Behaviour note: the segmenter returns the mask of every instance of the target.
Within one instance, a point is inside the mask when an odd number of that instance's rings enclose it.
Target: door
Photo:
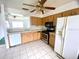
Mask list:
[[[62,17],[64,18],[58,18],[57,21],[56,31],[55,38],[55,46],[54,50],[61,55],[62,55],[63,51],[64,41],[64,37],[66,25],[66,18]]]

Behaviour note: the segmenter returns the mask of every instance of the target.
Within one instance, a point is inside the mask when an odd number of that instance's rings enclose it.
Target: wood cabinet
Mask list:
[[[72,15],[79,15],[79,8],[75,9],[72,10]]]
[[[21,36],[22,40],[21,38],[22,42],[23,43],[27,43],[25,42],[33,41],[33,39],[32,32],[25,32],[27,33],[22,33]]]
[[[33,40],[37,40],[38,38],[37,32],[34,32],[33,35]]]
[[[67,11],[63,12],[63,17],[70,16],[72,15],[72,11]]]
[[[45,23],[49,21],[48,18],[49,17],[45,17],[41,20],[43,21],[43,25],[45,25]]]
[[[40,33],[41,32],[34,32],[33,35],[33,40],[39,40],[41,36]]]
[[[25,43],[36,40],[39,40],[41,35],[40,36],[40,32],[25,32],[27,33],[23,33],[21,34],[22,42],[23,43]]]
[[[74,9],[62,12],[52,15],[45,17],[42,18],[43,22],[42,20],[44,26],[45,22],[50,22],[48,21],[54,22],[54,26],[55,24],[56,26],[57,18],[61,17],[65,17],[75,15],[79,15],[79,8],[75,8],[77,9]]]
[[[62,12],[52,15],[45,17],[42,18],[38,17],[31,17],[31,21],[32,25],[39,25],[37,26],[41,25],[45,25],[46,22],[50,22],[50,21],[54,23],[54,25],[56,25],[57,19],[57,18],[61,17],[65,17],[73,15],[78,15],[79,13],[79,8],[75,8],[77,9],[74,9]]]
[[[42,22],[44,26],[46,22],[50,22],[54,22],[54,16],[50,16],[42,18]],[[52,23],[52,24],[53,24],[54,23]]]
[[[42,25],[42,18],[35,17],[31,17],[31,24],[33,25],[37,25],[38,26]]]
[[[38,26],[43,25],[43,20],[42,19],[38,19],[37,21],[38,25],[37,23]]]
[[[38,35],[38,39],[41,39],[41,32],[38,32],[37,35]]]
[[[55,33],[50,33],[49,38],[49,43],[52,48],[54,48],[55,40]]]
[[[35,17],[31,17],[31,24],[33,25],[37,25],[37,21]]]

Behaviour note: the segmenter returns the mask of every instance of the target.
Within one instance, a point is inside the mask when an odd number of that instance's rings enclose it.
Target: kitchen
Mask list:
[[[21,20],[21,19],[20,20],[16,20],[15,21],[14,20],[9,23],[12,23],[12,24],[9,25],[13,25],[11,27],[14,27],[10,29],[10,28],[8,29],[8,37],[9,37],[9,40],[10,42],[9,43],[10,43],[10,46],[14,46],[19,44],[23,44],[32,41],[40,39],[41,31],[46,29],[43,29],[44,26],[35,26],[35,25],[31,25],[30,17],[25,17],[24,20]],[[12,40],[15,40],[15,41],[12,41]],[[15,22],[13,23],[13,22]],[[16,39],[16,40],[15,39]]]
[[[73,50],[73,48],[71,52],[70,49],[71,51],[70,47],[67,46],[67,42],[70,45],[67,41],[63,41],[65,42],[63,45],[63,42],[60,44],[61,41],[57,42],[59,41],[55,41],[58,40],[62,39],[60,38],[61,37],[57,38],[57,26],[58,28],[61,27],[63,26],[61,26],[60,25],[62,25],[63,23],[64,22],[66,22],[63,24],[66,24],[64,25],[65,27],[67,26],[69,29],[68,24],[70,23],[71,24],[70,27],[70,29],[73,22],[73,24],[78,23],[78,20],[67,21],[68,22],[67,24],[66,21],[60,21],[62,20],[60,19],[64,20],[63,19],[67,20],[65,19],[69,19],[69,20],[73,18],[74,19],[75,19],[79,16],[76,15],[79,15],[79,3],[78,3],[79,1],[78,0],[74,1],[74,0],[73,1],[69,1],[69,0],[65,3],[66,2],[62,2],[63,5],[60,5],[60,7],[57,7],[56,10],[50,11],[49,12],[47,11],[49,13],[43,14],[39,14],[39,11],[37,14],[37,12],[32,14],[32,12],[30,15],[29,11],[23,11],[23,13],[21,9],[20,11],[19,8],[18,3],[11,5],[12,2],[17,2],[19,1],[15,1],[11,0],[12,1],[6,1],[6,3],[4,4],[5,1],[4,0],[1,4],[1,8],[0,13],[1,13],[1,17],[0,18],[3,20],[0,20],[0,28],[2,31],[0,33],[0,38],[4,38],[5,36],[6,41],[5,39],[5,43],[6,49],[7,47],[9,52],[12,49],[20,47],[19,49],[21,49],[21,53],[22,51],[21,47],[22,48],[24,49],[22,50],[27,49],[28,49],[28,51],[31,49],[27,48],[25,48],[29,46],[29,47],[33,45],[32,43],[36,44],[34,45],[35,47],[37,49],[36,47],[38,46],[40,47],[41,45],[41,48],[41,49],[38,48],[39,53],[41,54],[42,52],[40,50],[43,48],[46,51],[49,51],[51,49],[51,50],[55,52],[53,53],[57,52],[60,55],[64,57],[58,57],[61,59],[65,58],[68,59],[76,59],[78,54],[77,55],[79,47],[74,45],[76,45],[78,45],[78,44],[79,41],[77,41],[76,40],[77,44],[73,45],[75,44],[71,40],[72,44],[71,42],[71,46],[74,46],[75,46],[76,47],[75,48],[75,50],[72,54],[68,55],[67,56],[68,52],[66,51],[70,51],[70,54]],[[69,38],[67,38],[68,36],[69,34],[67,33],[71,33],[71,32],[65,33],[67,34],[63,34],[60,32],[63,30],[60,30],[59,33],[61,36],[64,35],[62,36],[66,35],[67,37],[64,39],[68,39],[69,41]],[[77,31],[79,29],[77,28],[73,25],[72,29],[74,30],[74,27]],[[51,55],[50,53],[50,55],[54,58],[55,57],[57,56],[55,55],[59,56],[56,54]],[[53,59],[51,58],[48,56],[49,54],[47,56],[50,58],[46,58],[49,59]],[[79,37],[77,36],[73,37],[73,38],[77,37],[79,38]],[[42,59],[38,57],[39,55],[36,56],[40,59]],[[5,11],[5,10],[8,12],[7,14]],[[43,47],[42,45],[45,45],[45,47]],[[50,4],[51,4],[51,0],[50,0]],[[24,1],[20,1],[18,2],[22,2]],[[31,1],[27,1],[27,3],[29,2]],[[46,27],[46,23],[48,24]],[[29,59],[31,59],[30,56],[29,57]],[[3,57],[0,59],[4,59]],[[15,55],[17,54],[12,53]],[[21,59],[23,59],[22,57],[24,56],[22,56]],[[44,59],[47,57],[42,58]],[[34,1],[33,5],[35,3]],[[58,27],[58,23],[59,25],[59,27]],[[78,26],[78,25],[79,24],[75,25]],[[76,39],[77,40],[79,39],[76,38]],[[48,49],[49,47],[50,47],[50,49]],[[27,59],[28,57],[28,56],[26,57]],[[27,7],[30,8],[32,7]],[[77,33],[76,30],[75,32]],[[9,56],[8,58],[10,59]],[[16,6],[17,4],[17,8]],[[64,31],[66,31],[65,29]],[[66,42],[66,46],[65,44]],[[49,50],[46,50],[46,49],[47,49]],[[63,48],[63,52],[62,50]],[[19,54],[21,54],[20,52]],[[14,57],[13,59],[15,59]],[[6,4],[6,7],[5,5]],[[73,6],[70,6],[71,5]],[[11,8],[12,7],[14,8]],[[49,25],[51,26],[48,26]],[[73,34],[73,31],[72,33]],[[38,55],[38,52],[37,53]],[[32,56],[33,58],[33,55]]]

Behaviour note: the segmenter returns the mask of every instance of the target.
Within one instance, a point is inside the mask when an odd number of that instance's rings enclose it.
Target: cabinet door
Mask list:
[[[33,36],[33,40],[39,40],[41,36],[40,32],[34,32]]]
[[[22,43],[26,43],[32,41],[33,41],[33,37],[32,32],[27,32],[29,33],[22,33],[21,35],[22,39]]]
[[[63,14],[64,17],[69,16],[71,16],[71,12],[73,11],[65,11]]]
[[[9,36],[10,46],[12,46],[16,45],[21,44],[21,37],[20,33],[12,33],[14,34],[9,34]]]
[[[49,22],[48,17],[47,19],[46,17],[42,19],[43,24],[44,26],[46,22]]]
[[[42,25],[42,18],[32,17],[31,16],[31,21],[32,25],[38,25],[36,26]]]
[[[52,48],[54,48],[55,38],[55,34],[54,33],[50,33],[50,38],[49,36],[50,40],[49,38],[49,44],[50,44]]]
[[[33,40],[37,40],[38,38],[37,32],[34,32],[33,35]]]
[[[37,21],[38,25],[37,23],[38,26],[42,25],[42,19],[38,19]]]
[[[38,38],[38,40],[41,39],[41,32],[37,32]]]
[[[31,21],[32,25],[37,25],[37,19],[35,17],[31,17]]]
[[[33,40],[39,40],[40,38],[40,32],[34,32],[33,35]]]

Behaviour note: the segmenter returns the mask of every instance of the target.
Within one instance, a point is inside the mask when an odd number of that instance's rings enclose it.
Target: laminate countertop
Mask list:
[[[31,32],[42,31],[47,29],[44,27],[40,27],[36,26],[38,27],[31,27],[27,29],[23,28],[19,28],[9,29],[7,30],[8,34],[13,33],[22,33]]]

